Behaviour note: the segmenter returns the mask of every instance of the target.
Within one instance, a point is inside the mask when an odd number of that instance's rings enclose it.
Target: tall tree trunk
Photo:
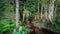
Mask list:
[[[54,0],[50,0],[49,8],[49,12],[47,13],[49,13],[48,17],[52,24],[53,24],[52,21],[53,17],[54,7]]]
[[[38,20],[39,18],[39,0],[38,1]]]
[[[46,20],[48,16],[47,15],[47,10],[48,12],[47,7],[48,9],[47,4],[44,4],[44,12],[46,13],[44,13]]]
[[[25,12],[24,12],[25,11],[25,4],[24,4],[24,7],[23,7],[24,10],[23,12],[23,22],[24,22],[24,18],[25,18]],[[25,2],[24,2],[25,3]]]
[[[54,17],[57,17],[56,13],[57,15],[57,5],[56,5],[54,10],[55,12],[54,13]]]
[[[16,0],[16,28],[18,31],[19,25],[19,0]]]
[[[43,16],[43,1],[41,4],[41,20]]]

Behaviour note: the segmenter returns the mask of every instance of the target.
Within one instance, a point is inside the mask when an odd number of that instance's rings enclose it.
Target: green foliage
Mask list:
[[[46,26],[50,28],[50,31],[52,28],[53,31],[60,32],[60,23],[58,22],[59,18],[55,17],[54,16],[53,23],[52,25],[51,22],[48,20],[46,21],[45,26]]]
[[[8,23],[5,19],[4,21],[1,21],[0,25],[0,29],[1,33],[6,32],[4,31],[11,32],[12,32],[12,31],[15,27],[15,21],[11,21],[11,24],[9,24],[9,21]]]
[[[22,10],[24,6],[25,3],[25,5],[26,9],[30,11],[31,12],[33,12],[37,10],[37,1],[33,0],[26,0],[26,2],[24,3],[21,1],[20,2],[20,10]]]
[[[5,32],[12,32],[12,31],[15,27],[15,26],[14,13],[15,13],[14,10],[14,4],[12,3],[11,5],[8,0],[0,0],[0,5],[1,3],[0,8],[0,33],[4,34],[2,33]]]
[[[56,31],[60,32],[60,23],[59,22],[60,18],[59,17],[55,17],[53,21],[54,22],[53,26],[56,30]]]
[[[16,0],[0,0],[0,33],[2,33],[6,31],[8,32],[12,32],[13,28],[14,30],[14,32],[13,34],[27,34],[26,28],[24,26],[20,26],[23,25],[22,22],[22,20],[20,16],[21,21],[19,21],[20,28],[19,29],[17,33],[16,29],[14,29],[15,27],[16,23],[15,25],[15,11],[16,5],[15,7],[15,2],[14,1]],[[26,13],[28,13],[26,16],[27,18],[31,18],[34,19],[32,18],[36,15],[34,15],[37,11],[38,7],[37,9],[38,3],[37,5],[38,1],[38,0],[26,0],[26,3],[25,1],[25,0],[21,1],[23,0],[20,0],[19,4],[20,14],[21,15],[23,15],[24,4],[25,4],[25,8],[26,10],[24,12],[26,11]],[[60,18],[57,17],[57,18],[52,19],[54,20],[53,23],[55,24],[50,24],[52,23],[48,20],[49,21],[46,21],[45,25],[50,27],[51,29],[55,29],[55,30],[60,32],[60,23],[59,25],[58,20],[60,20]],[[59,11],[60,13],[60,0],[56,0],[55,3],[57,6],[57,11],[59,14],[60,15]],[[41,5],[43,3],[49,5],[49,0],[39,0],[40,6]],[[37,22],[40,22],[38,19]],[[41,8],[42,7],[40,7],[39,11]],[[47,7],[49,7],[48,5]],[[29,14],[29,16],[27,15]],[[47,9],[47,11],[48,11],[48,10]],[[24,2],[25,2],[25,3],[24,3]]]
[[[17,33],[16,29],[14,29],[13,34],[27,34],[28,32],[26,28],[27,27],[21,26],[20,26]]]
[[[26,9],[33,13],[34,12],[37,10],[37,1],[35,0],[27,0],[26,3]]]

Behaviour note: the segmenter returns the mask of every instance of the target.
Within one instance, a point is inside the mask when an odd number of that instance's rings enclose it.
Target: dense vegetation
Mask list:
[[[48,29],[52,31],[57,32],[59,33],[60,31],[60,0],[0,0],[0,34],[6,34],[4,33],[9,34],[7,33],[14,34],[25,34],[30,33],[33,29],[35,32],[35,28],[38,28],[40,31],[42,27],[43,28]]]

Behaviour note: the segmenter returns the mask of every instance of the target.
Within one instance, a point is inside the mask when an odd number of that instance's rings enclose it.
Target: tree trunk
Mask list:
[[[48,16],[47,15],[47,10],[48,12],[47,8],[48,8],[46,3],[45,5],[44,3],[44,13],[46,20]]]
[[[16,0],[16,28],[18,31],[19,25],[19,0]]]
[[[43,16],[43,1],[41,4],[41,20]]]
[[[54,12],[54,0],[50,0],[50,4],[49,4],[49,12],[48,12],[49,14],[48,15],[49,20],[52,22],[52,19],[53,19],[53,12]],[[52,24],[53,24],[53,23]]]
[[[38,20],[39,18],[39,0],[38,1]]]
[[[24,12],[25,11],[25,4],[24,4],[24,7],[23,8],[24,8],[24,11],[23,11],[23,22],[24,22],[24,18],[25,18],[25,12]],[[25,2],[24,2],[25,3]]]

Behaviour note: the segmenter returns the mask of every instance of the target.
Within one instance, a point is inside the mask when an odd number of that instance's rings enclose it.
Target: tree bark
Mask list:
[[[43,16],[43,1],[41,4],[41,20]]]
[[[50,0],[49,9],[49,10],[48,14],[49,12],[48,17],[51,22],[52,22],[53,17],[54,7],[54,0]]]
[[[46,3],[45,5],[44,3],[44,13],[46,20],[48,16],[47,15],[47,10],[48,12],[47,8],[48,8]]]
[[[39,18],[39,0],[38,1],[38,20]]]
[[[19,25],[19,0],[16,0],[16,28],[18,31]]]
[[[23,22],[24,22],[24,18],[25,18],[25,12],[24,12],[25,11],[25,4],[24,4],[24,11],[23,11]],[[24,2],[25,3],[25,2]]]

